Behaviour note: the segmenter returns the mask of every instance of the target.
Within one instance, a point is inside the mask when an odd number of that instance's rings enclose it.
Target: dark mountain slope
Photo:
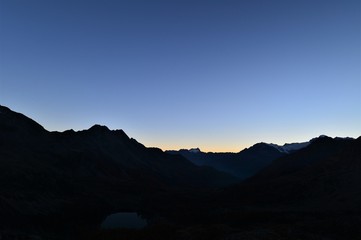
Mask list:
[[[143,198],[149,195],[155,195],[165,191],[170,192],[175,188],[180,189],[216,187],[224,185],[234,181],[232,177],[210,168],[195,166],[183,157],[166,154],[158,149],[150,149],[130,138],[121,130],[110,131],[107,127],[96,125],[87,130],[77,132],[70,130],[62,133],[56,132],[49,132],[32,120],[5,107],[0,106],[0,222],[9,222],[9,218],[15,221],[32,216],[43,216],[49,219],[71,218],[77,215],[91,214],[93,215],[102,214],[119,209],[139,210]]]
[[[15,133],[30,134],[35,134],[35,135],[46,132],[46,130],[40,125],[33,120],[20,113],[14,112],[12,111],[8,108],[0,105],[0,129],[2,134],[12,134],[6,136],[10,136]]]
[[[238,178],[243,179],[247,178],[252,176],[260,170],[267,166],[274,160],[282,156],[286,155],[287,153],[281,152],[274,147],[268,144],[262,143],[258,143],[249,148],[247,148],[238,153],[215,153],[209,152],[209,153],[189,151],[188,150],[172,151],[166,151],[173,154],[179,154],[183,156],[195,164],[201,166],[210,166],[218,170],[226,172],[238,177]]]
[[[259,178],[267,178],[280,177],[284,175],[289,175],[293,173],[301,170],[317,162],[334,155],[342,150],[349,144],[351,139],[345,139],[337,138],[333,139],[329,137],[324,136],[322,137],[316,138],[311,141],[311,145],[292,154],[288,155],[276,160],[269,166],[258,173],[252,180],[253,181]]]
[[[276,160],[271,165],[243,183],[234,187],[229,188],[226,192],[226,198],[231,198],[239,203],[269,206],[290,207],[296,209],[321,210],[338,210],[361,211],[361,138],[353,140],[349,139],[334,139],[326,137],[317,139],[307,147],[299,151]]]

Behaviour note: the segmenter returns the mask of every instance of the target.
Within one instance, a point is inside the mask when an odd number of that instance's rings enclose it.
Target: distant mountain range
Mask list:
[[[280,206],[298,210],[313,209],[313,211],[361,211],[361,137],[356,139],[346,138],[332,138],[324,136],[313,140],[308,146],[290,154],[279,158],[271,163],[271,164],[246,181],[236,186],[228,188],[226,197],[229,201],[231,197],[237,204],[259,204],[267,206]]]
[[[237,153],[217,153],[209,152],[207,153],[203,152],[198,148],[193,148],[189,150],[183,149],[177,151],[173,150],[166,151],[167,153],[174,154],[179,154],[186,158],[193,163],[199,166],[209,166],[221,171],[226,172],[241,179],[245,179],[252,176],[262,169],[271,164],[276,159],[297,151],[308,146],[313,141],[317,138],[315,138],[307,142],[297,143],[287,143],[282,146],[274,144],[263,143],[258,143]]]
[[[168,153],[176,155],[180,155],[184,157],[193,163],[199,166],[209,166],[221,171],[223,171],[239,178],[240,179],[244,179],[253,175],[261,169],[265,167],[270,164],[273,160],[286,154],[281,152],[272,146],[264,143],[258,143],[253,146],[238,153],[207,153],[199,151],[180,150],[178,151],[165,151]]]
[[[119,211],[140,211],[164,222],[172,222],[173,235],[161,239],[210,239],[207,233],[221,227],[221,233],[226,237],[214,239],[241,239],[233,238],[236,233],[244,239],[280,239],[257,237],[260,231],[248,232],[247,224],[261,229],[265,227],[273,232],[286,235],[285,239],[300,239],[299,232],[308,231],[315,239],[343,239],[346,233],[351,233],[349,240],[361,235],[359,228],[350,226],[359,225],[361,208],[361,138],[331,138],[323,135],[306,142],[281,145],[258,143],[237,153],[204,153],[198,148],[164,152],[157,148],[147,148],[128,136],[121,130],[110,130],[105,126],[95,125],[87,130],[79,131],[50,132],[31,119],[0,105],[0,239],[4,230],[32,232],[69,232],[69,226],[93,229],[107,214]],[[325,238],[314,225],[327,229]],[[209,224],[214,224],[218,228],[203,230]],[[335,227],[341,224],[345,228],[340,231]],[[190,238],[200,233],[203,238]],[[132,239],[150,239],[146,237]],[[70,239],[58,237],[54,239]]]
[[[310,143],[310,141],[306,142],[298,143],[287,143],[282,146],[275,144],[268,144],[271,146],[275,148],[281,152],[287,153],[288,154],[303,148],[309,145]]]

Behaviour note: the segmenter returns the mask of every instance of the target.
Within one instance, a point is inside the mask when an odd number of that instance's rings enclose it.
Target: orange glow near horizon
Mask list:
[[[219,146],[213,145],[215,144],[205,145],[204,143],[199,145],[195,144],[193,145],[187,144],[188,145],[179,144],[181,145],[171,144],[156,144],[152,143],[154,144],[145,144],[146,147],[154,147],[162,149],[163,151],[172,150],[189,149],[194,148],[198,148],[203,152],[232,152],[236,153],[242,151],[242,150],[251,146],[255,144],[255,143],[235,145],[236,144],[230,144],[227,146],[224,144],[220,144]]]

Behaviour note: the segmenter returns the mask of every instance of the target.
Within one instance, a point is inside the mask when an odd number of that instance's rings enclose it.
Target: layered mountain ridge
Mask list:
[[[361,202],[361,180],[360,176],[361,170],[361,137],[356,139],[348,138],[332,138],[326,136],[313,139],[308,146],[290,154],[279,158],[253,176],[237,186],[228,188],[227,192],[229,197],[234,199],[239,204],[255,204],[269,206],[278,206],[287,207],[293,209],[306,209],[316,211],[361,211],[359,203]]]
[[[321,136],[307,142],[279,145],[258,143],[237,153],[204,153],[198,148],[169,152],[156,148],[148,148],[127,135],[123,130],[110,130],[105,126],[95,125],[86,130],[78,131],[50,132],[31,119],[0,105],[0,237],[6,239],[30,239],[34,232],[49,239],[80,239],[70,231],[82,229],[90,234],[108,213],[136,211],[169,226],[155,233],[167,234],[162,238],[157,235],[140,237],[136,231],[124,239],[249,239],[334,239],[356,239],[361,233],[359,229],[361,208],[361,136],[357,139]],[[7,237],[8,231],[13,231],[15,238]],[[26,238],[21,238],[23,232],[27,233]],[[258,235],[266,230],[266,235]],[[110,237],[104,239],[119,239]]]
[[[100,209],[114,209],[120,206],[125,209],[137,209],[143,197],[153,192],[162,191],[174,188],[217,187],[226,185],[236,181],[230,176],[208,167],[195,166],[183,157],[166,154],[159,149],[146,147],[129,137],[121,130],[109,130],[106,126],[96,125],[87,130],[80,131],[48,132],[39,124],[24,115],[12,111],[8,108],[0,106],[0,185],[1,189],[0,198],[0,215],[40,215],[59,214],[67,209],[71,212],[78,205],[85,209],[96,206]]]
[[[306,147],[315,140],[328,136],[322,135],[319,136],[310,140],[311,141],[296,143],[286,143],[283,145],[277,145],[277,144],[261,142],[256,144],[237,153],[227,152],[221,152],[217,153],[213,152],[203,152],[198,148],[174,150],[168,150],[165,152],[172,154],[179,154],[183,156],[193,163],[200,166],[209,166],[221,171],[223,171],[237,177],[242,180],[251,177],[259,171],[271,164],[275,159],[297,151]],[[334,139],[343,139],[337,137]],[[349,140],[353,138],[345,138]]]

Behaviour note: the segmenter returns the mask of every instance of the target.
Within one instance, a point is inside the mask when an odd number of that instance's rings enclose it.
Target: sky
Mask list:
[[[78,130],[86,129],[95,124],[107,125],[111,129],[122,129],[130,136],[147,146],[158,147],[164,150],[197,147],[204,151],[228,151],[237,152],[258,142],[281,143],[306,141],[319,135],[359,137],[361,133],[361,4],[359,0],[243,0],[237,1],[221,0],[217,1],[177,0],[152,1],[78,0],[0,0],[0,104],[27,115],[51,131]]]

